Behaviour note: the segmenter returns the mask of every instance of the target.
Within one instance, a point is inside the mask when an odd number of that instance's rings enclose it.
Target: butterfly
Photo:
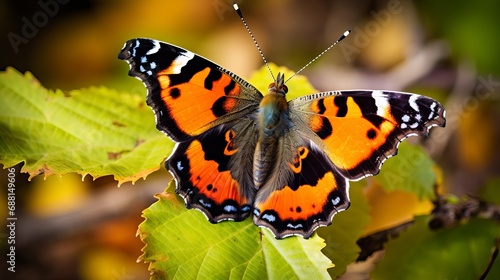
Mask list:
[[[278,239],[295,235],[309,238],[318,227],[330,225],[335,214],[347,209],[350,205],[348,189],[350,180],[357,180],[378,173],[383,162],[397,152],[398,143],[410,135],[427,135],[432,126],[445,126],[445,110],[441,104],[430,98],[415,94],[377,90],[350,90],[321,92],[286,101],[287,90],[284,74],[279,73],[268,88],[268,93],[264,95],[252,85],[226,69],[194,53],[173,45],[155,40],[138,38],[126,42],[118,57],[130,65],[129,75],[140,79],[147,87],[147,104],[155,111],[156,127],[177,143],[164,165],[171,172],[176,182],[176,192],[184,198],[187,208],[199,209],[212,224],[227,220],[241,221],[252,215],[256,226],[268,228]]]

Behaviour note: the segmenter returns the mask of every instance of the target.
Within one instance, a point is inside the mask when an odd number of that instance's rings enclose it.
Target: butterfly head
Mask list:
[[[271,83],[268,88],[269,92],[271,92],[285,96],[288,91],[288,87],[285,85],[284,74],[280,73],[278,73],[277,77],[275,80],[275,82]]]

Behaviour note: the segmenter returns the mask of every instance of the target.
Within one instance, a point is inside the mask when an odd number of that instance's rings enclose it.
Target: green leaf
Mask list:
[[[325,246],[324,240],[320,238],[317,234],[313,235],[310,239],[304,239],[301,237],[292,237],[281,240],[277,240],[270,231],[262,229],[263,236],[262,245],[262,249],[264,253],[267,273],[270,279],[329,279],[327,269],[333,266],[330,260],[321,253],[321,249]]]
[[[135,181],[158,169],[174,145],[164,135],[156,130],[154,116],[150,108],[146,106],[144,97],[126,94],[103,88],[94,87],[66,92],[46,90],[29,72],[24,75],[10,68],[0,74],[0,163],[8,167],[24,162],[22,171],[30,173],[30,178],[42,173],[46,176],[54,174],[62,175],[67,173],[74,172],[84,175],[89,174],[95,178],[111,174],[120,184],[127,181]]]
[[[317,92],[312,85],[308,81],[307,77],[301,75],[297,75],[290,80],[286,82],[286,84],[289,90],[286,96],[288,101],[292,99]],[[274,81],[267,67],[264,66],[259,69],[255,71],[249,80],[249,82],[259,90],[263,95],[267,95],[269,84],[274,82]],[[280,67],[272,63],[269,63],[269,67],[275,76],[279,73],[283,73],[285,77],[285,81],[294,75],[295,72],[285,67]]]
[[[399,146],[397,156],[389,158],[383,165],[380,173],[373,178],[382,186],[384,190],[388,192],[396,190],[401,190],[415,194],[421,199],[429,199],[434,197],[434,186],[436,179],[436,175],[433,169],[434,163],[420,146],[413,145],[403,142]]]
[[[478,194],[479,197],[485,201],[494,204],[500,204],[500,177],[495,177],[487,180],[486,184],[480,190]]]
[[[387,243],[384,259],[377,264],[372,274],[374,279],[479,279],[485,270],[490,260],[492,250],[495,245],[495,240],[500,237],[500,225],[489,220],[474,218],[465,223],[450,229],[430,230],[428,226],[428,216],[418,216],[411,227],[398,238]],[[491,279],[498,279],[500,266],[497,258],[495,267],[490,272]]]
[[[364,229],[370,222],[370,208],[363,193],[364,182],[351,182],[350,193],[351,205],[349,209],[336,215],[331,226],[318,228],[318,235],[326,240],[326,246],[322,252],[335,263],[335,267],[329,269],[330,276],[334,279],[344,274],[348,264],[353,263],[359,255],[360,249],[356,242],[362,236]]]
[[[262,256],[259,252],[259,235],[255,230],[255,226],[248,220],[239,223],[229,222],[217,224],[210,224],[202,213],[196,210],[187,210],[184,204],[174,192],[175,185],[173,181],[164,193],[156,195],[158,201],[145,210],[143,215],[146,219],[139,227],[139,235],[146,245],[143,250],[144,254],[141,258],[147,262],[151,262],[150,269],[155,277],[174,279],[217,278],[248,274],[261,273],[259,263],[262,263]],[[247,266],[243,265],[247,261]]]
[[[165,192],[157,195],[158,201],[145,210],[143,214],[145,220],[139,227],[139,235],[146,245],[143,249],[142,261],[150,262],[150,269],[154,279],[254,279],[259,278],[302,279],[306,278],[321,279],[330,279],[327,270],[331,265],[331,261],[320,252],[325,245],[323,240],[316,235],[307,240],[300,237],[292,237],[281,240],[276,240],[269,230],[256,227],[249,218],[241,222],[228,221],[217,224],[210,224],[202,213],[196,210],[186,210],[184,203],[174,192],[175,184],[172,182]]]
[[[500,2],[496,1],[475,1],[474,6],[465,1],[441,0],[442,1],[422,0],[424,1],[414,1],[424,25],[432,37],[436,37],[447,42],[450,46],[452,56],[458,61],[464,60],[469,61],[473,61],[474,66],[481,73],[500,73],[500,66],[495,58],[498,56],[498,50],[500,47],[500,37],[491,35],[497,33],[497,28],[500,24],[500,17],[497,16],[500,9]]]

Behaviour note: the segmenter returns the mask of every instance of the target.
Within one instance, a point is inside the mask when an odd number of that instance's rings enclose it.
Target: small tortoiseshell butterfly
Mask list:
[[[433,99],[415,94],[377,90],[355,90],[322,92],[287,101],[286,96],[288,89],[283,75],[279,73],[265,96],[249,83],[222,67],[194,53],[173,45],[150,39],[133,39],[126,42],[118,57],[130,64],[129,74],[141,80],[148,89],[147,104],[155,111],[157,128],[178,144],[165,164],[176,180],[176,191],[184,198],[187,207],[201,210],[212,223],[228,220],[241,221],[252,214],[255,225],[270,229],[278,239],[297,234],[308,239],[319,226],[330,225],[335,214],[348,208],[350,203],[348,193],[349,180],[357,180],[378,173],[384,160],[396,154],[398,144],[405,138],[412,135],[426,135],[432,126],[445,126],[445,111],[442,105]]]

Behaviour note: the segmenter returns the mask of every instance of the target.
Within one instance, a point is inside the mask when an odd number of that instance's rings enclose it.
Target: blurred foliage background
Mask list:
[[[498,34],[500,2],[492,0],[469,1],[431,0],[408,1],[386,0],[326,1],[275,0],[271,1],[238,1],[247,20],[266,57],[270,61],[298,70],[337,39],[347,28],[354,31],[349,37],[303,72],[317,89],[324,91],[333,89],[366,88],[410,91],[436,98],[447,108],[447,128],[434,131],[424,145],[439,167],[441,191],[460,195],[477,193],[488,183],[500,188],[500,65],[499,60],[500,38]],[[140,82],[127,76],[128,66],[116,58],[125,40],[137,37],[149,37],[178,45],[204,56],[243,77],[247,77],[263,64],[259,54],[239,19],[230,6],[232,1],[219,0],[162,1],[158,0],[133,1],[47,0],[7,0],[0,2],[0,68],[11,66],[21,71],[30,71],[48,88],[72,89],[100,85],[145,95],[145,89]],[[144,279],[148,278],[147,265],[135,262],[143,245],[135,235],[142,210],[155,201],[153,194],[163,191],[169,180],[168,173],[163,169],[133,186],[127,183],[118,189],[112,178],[82,179],[75,175],[34,179],[28,183],[26,174],[16,174],[16,196],[18,221],[17,236],[17,271],[14,276],[19,279]],[[374,212],[394,213],[412,198],[380,200],[381,191],[367,190]],[[1,182],[7,182],[5,169],[1,176]],[[4,218],[7,210],[2,207],[0,213]],[[384,228],[379,223],[370,228]],[[6,196],[6,191],[2,189],[0,196]]]

